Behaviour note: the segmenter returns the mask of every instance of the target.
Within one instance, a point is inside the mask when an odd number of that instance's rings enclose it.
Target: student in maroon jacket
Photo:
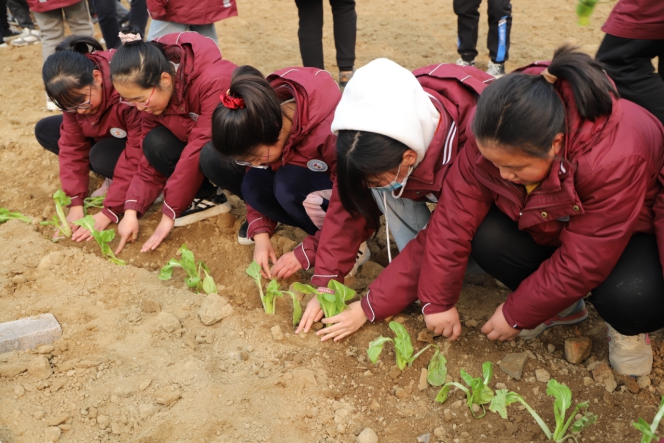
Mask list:
[[[421,232],[370,287],[369,296],[375,319],[386,318],[419,298],[428,329],[455,340],[462,330],[455,304],[459,297],[465,268],[470,254],[482,268],[513,291],[481,329],[492,340],[513,340],[524,330],[558,323],[561,310],[576,304],[591,292],[589,300],[609,326],[609,359],[615,371],[627,375],[643,375],[651,372],[652,352],[647,334],[664,326],[664,280],[655,236],[654,217],[662,218],[664,198],[658,176],[664,165],[664,128],[652,115],[630,101],[619,99],[615,88],[598,63],[586,55],[565,47],[558,49],[550,63],[537,63],[494,82],[481,95],[471,127],[473,135],[447,176],[440,201],[446,210],[435,212],[427,229]]]
[[[147,8],[152,19],[148,35],[148,40],[152,40],[167,34],[188,31],[197,32],[218,42],[218,38],[215,28],[215,22],[238,15],[236,0],[198,0],[194,2],[187,0],[147,0]]]
[[[603,63],[608,74],[614,81],[621,96],[644,107],[664,123],[664,1],[642,0],[621,0],[615,5],[602,30],[607,33],[596,55],[597,60]],[[656,74],[652,61],[656,56],[659,61],[658,69]]]
[[[185,32],[178,34],[170,34],[150,43],[143,42],[139,35],[122,36],[127,42],[116,52],[111,69],[113,82],[124,104],[136,107],[142,114],[143,158],[131,182],[124,207],[126,214],[119,227],[120,238],[119,252],[127,241],[135,241],[139,231],[138,219],[163,190],[164,199],[161,221],[150,238],[144,244],[140,252],[156,249],[175,226],[183,226],[230,210],[223,193],[206,180],[199,168],[200,149],[211,139],[211,118],[221,93],[229,88],[231,74],[236,67],[233,63],[222,59],[219,49],[213,41],[194,32]]]
[[[95,229],[103,230],[112,222],[118,223],[123,212],[127,190],[142,155],[140,147],[141,134],[139,114],[136,109],[119,104],[119,95],[113,88],[110,73],[110,62],[115,50],[105,51],[97,41],[90,37],[70,36],[58,47],[56,52],[47,59],[43,67],[43,79],[48,96],[65,112],[61,115],[44,118],[38,122],[35,128],[35,135],[42,146],[59,157],[61,183],[65,194],[73,200],[67,218],[70,223],[84,217],[83,200],[88,194],[89,169],[113,181],[107,191],[103,210],[93,216],[95,220]],[[90,232],[72,224],[73,239],[79,241],[90,238]]]
[[[316,269],[311,283],[323,289],[332,278],[342,282],[355,261],[356,247],[378,228],[381,213],[386,214],[388,243],[391,232],[399,249],[403,249],[429,221],[430,212],[426,203],[438,201],[449,166],[466,141],[465,127],[471,110],[475,105],[478,95],[494,77],[473,67],[441,64],[424,67],[412,72],[387,59],[377,59],[359,69],[346,88],[335,113],[332,129],[337,133],[337,159],[339,172],[317,250],[307,251]],[[373,316],[369,307],[356,302],[338,316],[323,321],[335,324],[321,331],[323,341],[334,337],[337,341],[353,332]],[[307,331],[323,314],[317,301],[313,299],[308,304],[298,330]],[[394,84],[399,84],[399,96],[408,98],[401,101],[394,96]]]
[[[265,78],[254,67],[242,66],[234,73],[229,90],[224,92],[213,118],[213,146],[219,154],[212,152],[203,155],[202,169],[213,182],[221,181],[231,168],[228,159],[247,170],[241,185],[240,195],[247,203],[247,220],[239,235],[240,243],[255,240],[254,258],[260,264],[265,275],[271,277],[273,273],[278,277],[290,275],[300,269],[308,269],[311,265],[306,250],[310,248],[323,224],[336,172],[335,137],[330,130],[334,110],[341,96],[338,86],[329,72],[314,68],[285,68]],[[285,254],[277,261],[270,239],[278,222],[303,229],[309,236],[293,252]],[[270,270],[269,261],[276,265]]]

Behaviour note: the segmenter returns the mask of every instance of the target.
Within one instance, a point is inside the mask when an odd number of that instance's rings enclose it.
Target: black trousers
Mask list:
[[[605,281],[593,290],[589,300],[602,318],[621,334],[630,335],[652,332],[664,327],[664,279],[658,253],[657,243],[654,235],[638,233],[632,236],[620,259]],[[472,243],[472,256],[480,267],[493,277],[499,280],[512,290],[516,290],[520,283],[538,269],[542,262],[549,258],[556,251],[556,247],[538,245],[529,233],[519,230],[516,223],[494,206],[478,229]]]
[[[621,97],[636,103],[648,110],[664,124],[664,40],[637,40],[622,38],[607,34],[599,47],[596,57],[605,66],[605,70],[615,83]],[[652,61],[655,57],[659,57],[658,72],[655,72]]]
[[[26,0],[7,0],[7,5],[12,15],[17,21],[21,28],[35,29],[35,26],[30,16],[30,12]]]
[[[157,126],[146,135],[143,141],[143,154],[149,162],[158,172],[167,177],[172,175],[186,146],[186,143],[177,138],[170,130],[163,126]],[[216,187],[206,177],[198,190],[195,198],[210,198],[214,196],[216,192]]]
[[[94,6],[98,17],[99,23],[107,48],[117,48],[122,44],[119,38],[120,26],[116,12],[116,6],[117,0],[94,0]],[[146,0],[131,0],[131,8],[129,16],[129,25],[136,28],[145,38],[145,32],[148,16]]]
[[[303,66],[324,69],[324,63],[322,37],[323,23],[323,0],[295,0],[298,9],[299,23],[298,37]],[[337,65],[340,71],[352,71],[355,60],[356,32],[357,28],[357,17],[354,0],[329,0],[332,9],[334,36],[336,52]]]
[[[487,44],[491,61],[495,63],[503,63],[509,59],[510,36],[512,21],[510,0],[488,0],[488,16],[489,30],[487,38]],[[480,16],[479,11],[481,0],[453,0],[453,10],[457,16],[458,36],[458,52],[463,60],[468,62],[473,61],[478,54],[476,49],[478,37],[479,20]]]
[[[200,169],[210,181],[222,189],[227,190],[244,200],[242,192],[242,182],[246,172],[246,167],[237,165],[234,160],[221,156],[213,147],[211,141],[202,148],[200,156]]]
[[[90,168],[94,172],[107,178],[113,178],[113,174],[117,163],[126,146],[126,138],[121,139],[113,137],[109,137],[96,142],[92,139],[89,140],[92,145],[89,155]],[[59,154],[59,148],[58,144],[60,136],[60,128],[63,119],[63,115],[55,115],[43,119],[37,122],[35,129],[35,135],[39,143],[47,150],[57,155]]]

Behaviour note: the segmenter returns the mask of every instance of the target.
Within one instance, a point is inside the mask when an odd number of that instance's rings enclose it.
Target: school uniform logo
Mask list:
[[[309,169],[316,172],[324,172],[328,170],[328,166],[324,161],[315,159],[313,160],[308,161],[307,165],[308,169]]]
[[[111,128],[110,130],[110,134],[115,137],[118,138],[126,138],[127,134],[128,133],[124,130],[120,128]]]
[[[196,122],[197,122],[197,121],[199,117],[199,115],[195,113],[191,112],[190,111],[189,115],[192,120]]]

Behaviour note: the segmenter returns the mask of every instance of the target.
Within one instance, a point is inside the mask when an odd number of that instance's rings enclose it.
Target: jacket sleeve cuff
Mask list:
[[[82,206],[84,203],[84,198],[80,196],[75,196],[71,197],[71,203],[69,206],[69,207],[76,206]]]
[[[368,321],[373,322],[377,320],[382,320],[378,318],[377,317],[373,308],[370,302],[370,291],[369,291],[366,296],[361,299],[360,303],[363,310],[368,320]]]
[[[305,249],[304,243],[300,243],[293,251],[296,258],[302,267],[303,270],[308,270],[315,266],[315,252],[309,249]]]
[[[422,307],[422,314],[425,315],[429,315],[437,313],[445,312],[449,310],[455,306],[453,304],[449,305],[441,305],[430,303],[425,303]]]
[[[135,210],[140,218],[144,213],[144,210],[138,202],[137,200],[129,200],[125,202],[124,207],[124,211],[131,210]]]
[[[119,216],[114,213],[108,208],[105,205],[101,212],[115,223],[119,223]]]
[[[164,201],[163,205],[162,206],[162,213],[173,220],[177,219],[177,215],[175,211]]]
[[[519,329],[523,329],[523,326],[520,325],[509,311],[507,304],[504,304],[502,308],[502,312],[504,317],[507,322],[512,328]]]
[[[276,222],[273,221],[264,217],[260,217],[248,223],[247,238],[253,239],[256,234],[263,233],[268,233],[270,237],[272,236],[276,227]]]

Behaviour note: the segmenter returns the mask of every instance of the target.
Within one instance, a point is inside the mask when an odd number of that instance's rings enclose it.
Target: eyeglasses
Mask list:
[[[91,83],[90,88],[88,95],[88,100],[76,106],[70,107],[62,108],[64,112],[73,113],[77,112],[78,109],[88,109],[92,107],[91,100],[92,85]]]
[[[257,169],[268,169],[269,165],[266,163],[258,164],[260,165],[255,165],[251,162],[243,161],[239,161],[235,160],[236,164],[240,166],[249,167]],[[266,154],[267,159],[269,159],[269,148],[268,146],[267,156]]]
[[[133,100],[129,101],[121,97],[119,101],[123,104],[130,106],[135,106],[148,107],[150,103],[153,94],[156,88],[156,86],[154,86],[146,102],[142,103],[137,103],[137,102]]]

